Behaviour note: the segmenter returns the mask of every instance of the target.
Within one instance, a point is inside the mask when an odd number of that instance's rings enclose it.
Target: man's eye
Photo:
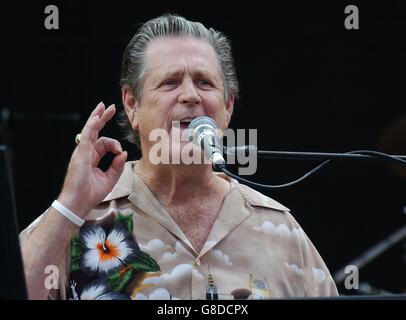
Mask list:
[[[175,85],[177,84],[177,80],[173,79],[169,79],[164,81],[161,83],[161,85],[166,86],[170,86]]]
[[[202,85],[207,86],[212,84],[207,80],[201,79],[200,79],[198,81],[197,79],[197,83],[198,85]]]

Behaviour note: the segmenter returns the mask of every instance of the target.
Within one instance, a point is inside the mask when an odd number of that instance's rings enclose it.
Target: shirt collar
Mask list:
[[[118,181],[113,189],[102,202],[113,200],[124,197],[128,198],[133,191],[145,189],[145,185],[141,179],[135,172],[134,169],[135,161],[126,162],[124,170]],[[236,180],[227,176],[223,173],[215,173],[230,182],[232,187],[238,188],[246,203],[252,206],[268,208],[284,212],[290,210],[278,202],[245,185],[241,184]]]
[[[139,176],[135,173],[134,169],[135,161],[126,163],[123,173],[113,190],[103,201],[109,201],[125,197],[139,209],[156,221],[163,227],[180,239],[194,256],[200,258],[215,246],[231,232],[235,228],[244,221],[254,212],[250,207],[264,207],[284,212],[290,210],[285,207],[274,200],[269,198],[229,177],[222,173],[215,173],[227,180],[231,183],[231,187],[225,198],[221,209],[204,246],[198,253],[183,232],[163,205],[158,200]]]
[[[112,190],[106,197],[103,201],[104,202],[119,199],[117,198],[128,197],[134,189],[134,177],[135,171],[134,173],[133,167],[135,163],[135,161],[130,161],[125,163],[125,166],[123,172],[120,177],[118,181]]]

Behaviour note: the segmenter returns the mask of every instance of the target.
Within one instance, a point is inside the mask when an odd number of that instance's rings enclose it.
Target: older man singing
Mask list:
[[[185,162],[179,156],[185,148],[190,147],[188,141],[173,139],[175,133],[185,138],[190,121],[205,115],[215,121],[219,129],[224,130],[228,127],[238,93],[238,84],[229,41],[222,33],[175,15],[165,15],[146,22],[131,40],[123,56],[121,83],[127,138],[141,148],[142,156],[140,160],[126,162],[127,154],[116,140],[99,136],[100,131],[116,112],[114,104],[106,108],[102,102],[94,109],[77,140],[78,144],[71,158],[61,193],[48,210],[20,234],[29,298],[36,299],[257,299],[337,295],[337,289],[325,264],[309,239],[285,206],[223,174],[214,173],[210,164],[205,161]],[[156,141],[150,137],[155,130],[165,130],[170,138],[159,151],[170,161],[157,162],[150,157]],[[115,157],[106,172],[98,168],[99,161],[110,151]],[[50,280],[50,270],[55,270],[58,277]],[[197,146],[191,148],[189,152],[196,153],[202,150]]]

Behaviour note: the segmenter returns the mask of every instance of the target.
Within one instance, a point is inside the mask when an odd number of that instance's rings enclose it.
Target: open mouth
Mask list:
[[[193,119],[194,118],[186,118],[188,119],[184,119],[180,120],[180,129],[187,129],[190,123]]]

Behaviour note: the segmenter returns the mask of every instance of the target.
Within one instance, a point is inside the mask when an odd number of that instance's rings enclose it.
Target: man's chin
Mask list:
[[[186,127],[178,128],[180,127],[171,127],[169,133],[169,135],[173,141],[188,142],[189,140],[190,133],[190,129]]]
[[[203,150],[194,144],[190,142],[183,142],[179,144],[173,145],[168,157],[170,164],[177,165],[175,164],[184,165],[199,165],[210,164],[204,156]]]

